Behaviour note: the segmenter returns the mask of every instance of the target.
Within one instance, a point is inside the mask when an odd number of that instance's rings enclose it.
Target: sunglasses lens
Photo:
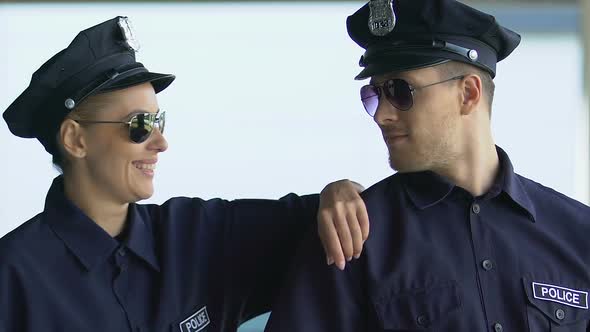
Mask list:
[[[158,127],[160,131],[161,135],[162,134],[164,133],[165,123],[165,112],[163,112],[159,114],[158,119]]]
[[[379,97],[378,88],[371,85],[365,85],[360,89],[361,100],[365,109],[368,114],[372,117],[374,116],[377,110],[379,101]]]
[[[413,96],[409,84],[405,80],[399,79],[394,79],[386,82],[384,88],[388,99],[393,106],[400,110],[405,111],[409,110],[413,104]]]
[[[129,132],[131,140],[136,143],[141,143],[145,141],[150,135],[153,129],[155,114],[136,114],[131,120]]]

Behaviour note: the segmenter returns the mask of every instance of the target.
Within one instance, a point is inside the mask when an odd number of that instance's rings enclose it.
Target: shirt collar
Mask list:
[[[445,199],[454,189],[455,185],[445,178],[431,171],[423,171],[425,172],[406,173],[402,174],[402,182],[408,196],[414,205],[421,210],[435,205]],[[500,170],[489,192],[484,197],[484,199],[494,197],[504,192],[516,203],[527,212],[533,223],[536,219],[536,211],[534,206],[516,173],[514,173],[513,167],[509,158],[505,151],[499,147],[496,147],[500,164]]]
[[[445,178],[431,171],[424,171],[422,172],[406,173],[402,174],[402,182],[407,194],[414,205],[421,210],[435,205],[447,197],[451,192],[455,186]]]
[[[155,270],[160,271],[157,257],[155,253],[155,241],[153,237],[153,233],[146,221],[150,219],[146,209],[140,209],[138,205],[134,204],[130,204],[129,207],[128,222],[129,231],[126,244],[132,252],[142,259],[155,269]]]
[[[64,191],[63,176],[58,176],[53,182],[47,195],[44,212],[46,222],[63,242],[69,250],[79,261],[89,271],[99,264],[107,260],[120,245],[118,241],[114,239],[70,201],[66,197]],[[145,222],[146,216],[139,212],[136,204],[129,204],[128,223],[129,230],[127,245],[131,251],[144,260],[155,269],[159,271],[159,267],[155,252],[154,240]]]
[[[536,209],[524,187],[522,182],[518,175],[514,171],[513,166],[506,152],[498,146],[497,148],[498,156],[500,160],[503,177],[501,179],[501,186],[503,191],[509,195],[511,199],[527,212],[531,221],[536,222]]]
[[[66,246],[78,259],[87,270],[91,270],[98,264],[106,260],[118,246],[118,242],[114,239],[87,216],[77,207],[65,197],[63,180],[63,176],[58,176],[53,182],[47,195],[44,212],[45,220],[59,238],[63,241]]]

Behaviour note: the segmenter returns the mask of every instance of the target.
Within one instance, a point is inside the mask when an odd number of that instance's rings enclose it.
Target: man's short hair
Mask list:
[[[480,77],[482,84],[483,93],[486,99],[487,104],[491,117],[492,104],[494,96],[495,86],[494,82],[490,74],[486,71],[479,68],[462,62],[456,61],[450,61],[443,64],[437,66],[441,78],[445,78],[468,74],[475,74]]]

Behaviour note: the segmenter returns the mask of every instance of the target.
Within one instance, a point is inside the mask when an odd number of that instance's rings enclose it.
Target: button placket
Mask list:
[[[479,214],[481,210],[481,208],[479,204],[477,203],[473,203],[471,207],[472,212],[475,214]]]
[[[119,303],[127,318],[129,326],[133,326],[131,317],[127,307],[127,302],[129,287],[129,275],[128,271],[129,263],[129,257],[126,253],[126,249],[122,247],[115,252],[114,259],[115,266],[118,270],[118,273],[113,280],[113,291]]]
[[[116,251],[116,255],[114,256],[114,260],[116,265],[119,270],[120,274],[124,272],[127,268],[128,262],[128,257],[126,257],[126,252],[125,248],[121,247]]]
[[[469,222],[470,227],[475,271],[477,280],[477,284],[482,307],[481,309],[487,324],[495,332],[502,332],[503,328],[501,324],[494,321],[492,317],[497,316],[493,299],[496,293],[493,287],[497,286],[496,279],[493,272],[496,267],[495,262],[490,258],[494,257],[491,244],[491,234],[485,221],[482,215],[482,207],[480,202],[472,198],[469,205],[467,205]]]

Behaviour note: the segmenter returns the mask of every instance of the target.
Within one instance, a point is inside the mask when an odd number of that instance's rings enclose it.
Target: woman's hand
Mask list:
[[[347,180],[341,180],[329,184],[324,188],[320,194],[320,203],[318,211],[318,232],[326,254],[328,266],[335,262],[339,269],[343,270],[347,261],[351,261],[352,257],[358,258],[361,254],[363,245],[369,234],[369,223],[367,210],[363,200],[359,195],[364,189],[360,184]]]

